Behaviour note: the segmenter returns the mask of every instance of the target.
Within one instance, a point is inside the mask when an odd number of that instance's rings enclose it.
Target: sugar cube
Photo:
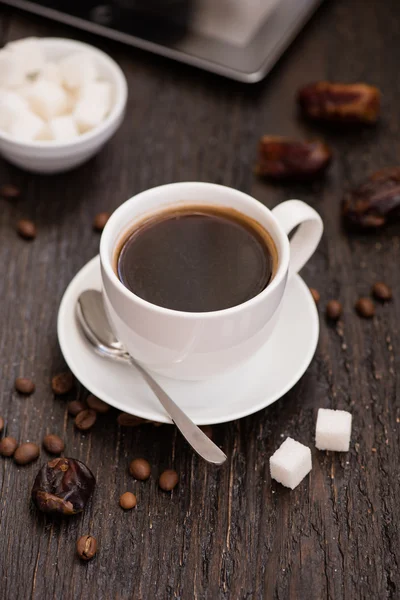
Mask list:
[[[6,49],[12,53],[20,62],[23,66],[25,76],[37,73],[42,69],[45,63],[45,58],[43,49],[38,39],[33,37],[31,37],[8,43]]]
[[[48,123],[44,122],[41,129],[40,130],[37,134],[34,139],[36,140],[43,141],[50,141],[54,139],[50,128]]]
[[[60,115],[66,110],[67,104],[67,96],[62,87],[50,81],[38,80],[31,87],[27,92],[26,95],[29,101],[31,109],[38,115],[44,119],[49,119]]]
[[[271,477],[283,485],[293,490],[312,469],[311,452],[308,447],[288,437],[275,452],[270,458],[270,469]]]
[[[12,124],[17,118],[26,113],[29,109],[27,102],[17,94],[11,91],[0,91],[0,130],[8,131]]]
[[[52,139],[60,141],[67,141],[78,137],[79,133],[75,121],[72,116],[62,116],[49,120],[49,126],[50,130]]]
[[[44,122],[42,119],[30,111],[27,111],[20,115],[13,121],[8,130],[10,134],[14,137],[19,140],[27,141],[35,139],[39,133],[42,129]]]
[[[97,78],[97,70],[92,57],[88,52],[79,52],[69,55],[60,61],[59,65],[64,84],[68,88],[73,89],[80,88],[93,81]]]
[[[61,86],[63,82],[61,72],[59,67],[56,63],[46,62],[40,72],[38,79],[40,80],[51,81],[51,82]]]
[[[101,123],[106,116],[110,108],[111,102],[111,87],[110,83],[98,81],[86,85],[83,89],[74,111],[74,116],[79,130],[82,132],[88,131]]]
[[[327,409],[319,408],[316,426],[316,447],[321,450],[344,451],[349,451],[352,422],[352,416],[348,411]]]
[[[9,88],[15,88],[24,84],[25,80],[25,70],[23,64],[19,58],[6,50],[2,50],[0,53],[0,87]]]

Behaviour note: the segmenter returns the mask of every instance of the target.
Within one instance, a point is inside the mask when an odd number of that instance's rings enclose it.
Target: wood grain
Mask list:
[[[39,464],[19,468],[10,460],[0,460],[0,597],[5,600],[42,599],[237,600],[394,600],[400,597],[399,550],[400,493],[399,458],[400,449],[399,360],[400,285],[399,270],[400,224],[370,236],[346,236],[339,226],[339,205],[343,190],[377,168],[400,163],[399,62],[400,9],[397,0],[354,2],[338,0],[326,3],[264,83],[252,86],[243,85],[13,11],[1,9],[0,30],[2,41],[30,35],[56,35],[82,38],[105,49],[118,61],[127,76],[130,90],[129,107],[123,127],[97,157],[76,171],[58,176],[33,176],[0,162],[0,181],[22,186],[21,200],[0,200],[1,335],[0,413],[7,421],[7,431],[22,441],[41,441],[46,432],[60,434],[66,441],[67,454],[87,462],[99,480],[95,495],[84,515],[58,522],[39,515],[29,504],[29,492]],[[192,179],[222,183],[248,192],[270,207],[289,197],[300,197],[316,208],[325,220],[326,233],[316,255],[303,271],[306,282],[321,292],[321,336],[316,358],[298,385],[276,404],[244,420],[214,427],[214,437],[229,455],[228,465],[216,470],[199,461],[172,427],[117,428],[115,410],[100,418],[90,434],[77,433],[66,411],[66,399],[54,399],[50,389],[51,376],[65,367],[56,339],[56,319],[59,302],[70,279],[98,250],[99,237],[91,228],[95,213],[113,209],[136,192],[163,183]],[[384,94],[382,119],[377,127],[338,132],[309,125],[296,117],[294,91],[305,82],[327,78],[339,81],[365,81],[379,86]],[[271,185],[256,179],[252,172],[257,140],[263,133],[324,137],[335,150],[335,161],[325,181],[310,185]],[[310,477],[292,492],[269,480],[268,459],[287,434],[312,447],[313,469]],[[313,438],[317,407],[343,408],[352,411],[354,422],[351,451],[343,455],[315,451]],[[394,287],[394,302],[377,308],[377,316],[369,323],[354,315],[353,304],[378,279]],[[85,565],[75,555],[76,538],[90,532],[99,542],[98,556]],[[145,484],[131,480],[127,464],[135,456],[144,456],[152,463],[153,475]],[[157,474],[171,466],[180,473],[181,483],[171,495],[159,491]],[[335,327],[324,322],[323,307],[333,297],[344,303],[344,319]],[[38,238],[31,244],[16,237],[15,222],[22,217],[36,221]],[[27,399],[14,392],[13,383],[16,375],[33,376],[36,383],[36,393]],[[124,513],[118,506],[119,495],[129,489],[138,495],[136,510]],[[78,387],[73,393],[81,397],[86,392]]]

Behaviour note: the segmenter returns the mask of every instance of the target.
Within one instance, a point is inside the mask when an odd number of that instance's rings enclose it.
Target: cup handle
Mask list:
[[[272,212],[284,231],[288,235],[294,228],[299,227],[290,241],[290,254],[289,277],[301,270],[314,253],[322,236],[323,230],[323,223],[321,218],[315,210],[304,202],[299,200],[290,200],[282,203],[275,207]]]

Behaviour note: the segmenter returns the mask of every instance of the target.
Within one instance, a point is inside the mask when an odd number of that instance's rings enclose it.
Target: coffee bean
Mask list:
[[[340,302],[336,300],[332,300],[330,301],[329,301],[326,307],[326,315],[328,319],[335,321],[339,319],[342,313],[342,306]]]
[[[13,455],[16,450],[18,446],[18,443],[16,439],[12,437],[4,437],[0,442],[0,455],[5,457],[9,457]]]
[[[44,437],[43,442],[44,447],[49,453],[54,454],[59,454],[64,451],[65,446],[64,441],[58,436],[54,434],[49,434]]]
[[[84,535],[78,539],[77,544],[77,552],[79,557],[83,560],[87,561],[91,559],[95,556],[97,549],[97,542],[95,538],[89,535]]]
[[[15,381],[15,388],[19,393],[23,394],[28,395],[32,394],[35,390],[35,385],[33,381],[29,378],[22,377],[18,377]]]
[[[37,230],[35,225],[32,221],[24,219],[20,219],[17,223],[16,229],[18,234],[24,239],[29,240],[33,240],[37,234]]]
[[[137,505],[137,500],[135,494],[134,494],[130,492],[125,492],[125,493],[121,495],[119,502],[121,507],[126,510],[129,510],[133,508]]]
[[[206,426],[201,426],[200,428],[206,436],[210,439],[212,439],[213,435],[213,430],[211,426],[209,425],[204,425]]]
[[[85,403],[78,400],[74,400],[70,402],[67,404],[68,412],[71,416],[75,416],[86,409],[87,409],[87,405]]]
[[[64,395],[68,393],[73,389],[74,385],[74,378],[71,372],[64,372],[58,374],[53,377],[51,383],[53,392],[57,395]]]
[[[163,472],[160,476],[159,481],[159,485],[162,490],[166,491],[170,491],[175,488],[179,481],[179,477],[176,471],[169,469]]]
[[[392,299],[392,291],[390,287],[386,284],[382,282],[378,282],[373,285],[372,289],[372,293],[375,298],[382,301],[387,301],[391,299]]]
[[[142,458],[137,458],[132,460],[129,466],[129,470],[131,475],[136,479],[144,481],[150,477],[151,471],[151,467],[148,461]]]
[[[18,187],[12,184],[4,184],[0,186],[0,196],[7,199],[14,199],[20,196],[21,191]]]
[[[98,214],[97,214],[95,218],[93,223],[93,227],[95,231],[101,232],[104,228],[111,215],[107,212],[102,212]]]
[[[117,418],[117,423],[121,426],[132,427],[136,427],[146,423],[149,423],[149,421],[143,419],[127,413],[120,413],[118,417]]]
[[[316,304],[318,304],[320,300],[320,293],[314,288],[309,288],[309,289],[314,300]]]
[[[110,408],[110,406],[102,400],[91,394],[87,397],[86,401],[89,407],[90,408],[96,411],[97,413],[104,414],[108,412]]]
[[[375,306],[371,299],[369,298],[361,298],[355,303],[355,308],[357,312],[361,317],[366,318],[371,318],[374,316],[375,312]]]
[[[84,431],[89,430],[95,423],[97,418],[97,414],[94,410],[90,409],[86,409],[78,414],[75,418],[74,424],[79,430]]]
[[[14,454],[14,460],[17,464],[21,465],[25,465],[30,463],[37,459],[40,453],[40,449],[38,445],[30,442],[28,442],[20,445],[16,450]]]
[[[3,431],[5,423],[4,424],[4,420],[1,416],[0,419],[0,434]]]

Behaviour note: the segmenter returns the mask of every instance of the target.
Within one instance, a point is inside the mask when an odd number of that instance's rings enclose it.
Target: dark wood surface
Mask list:
[[[128,78],[130,94],[127,118],[115,137],[94,160],[76,171],[58,176],[34,176],[0,162],[0,181],[18,184],[24,192],[18,201],[0,200],[1,343],[0,414],[7,420],[9,433],[22,441],[40,441],[45,433],[56,432],[66,439],[66,454],[86,461],[97,477],[97,490],[84,515],[56,523],[40,515],[29,505],[30,489],[39,464],[47,459],[44,450],[38,463],[18,468],[11,459],[0,459],[0,598],[6,600],[94,599],[269,600],[379,600],[400,598],[399,548],[400,496],[399,459],[400,446],[399,361],[400,278],[399,273],[400,224],[372,236],[347,236],[339,226],[339,206],[343,189],[358,182],[371,170],[400,163],[400,8],[397,0],[330,1],[319,11],[264,83],[253,86],[243,85],[13,11],[1,9],[1,41],[32,35],[53,35],[81,38],[100,46],[118,61]],[[50,377],[65,367],[55,334],[58,305],[69,280],[98,250],[99,238],[90,225],[96,212],[113,209],[136,192],[159,184],[182,180],[212,181],[247,191],[270,207],[290,197],[300,197],[319,210],[327,229],[316,255],[302,272],[307,283],[321,290],[321,335],[316,357],[298,385],[272,407],[240,421],[214,427],[214,437],[230,457],[223,469],[209,468],[195,456],[172,427],[118,428],[115,411],[100,419],[90,434],[78,433],[66,411],[66,400],[52,397]],[[327,78],[346,81],[362,80],[378,85],[384,93],[380,125],[362,130],[339,132],[311,126],[296,118],[294,91],[307,81]],[[323,136],[335,149],[335,160],[325,181],[312,185],[274,186],[256,179],[252,172],[257,141],[262,133]],[[268,460],[285,435],[290,435],[312,448],[313,471],[294,492],[270,481]],[[350,453],[342,454],[316,452],[313,437],[318,406],[351,410],[354,421]],[[362,321],[352,310],[358,295],[366,295],[375,280],[383,280],[394,287],[395,301],[379,308],[373,321]],[[94,561],[83,565],[75,555],[76,537],[88,532],[97,537],[100,549]],[[142,485],[131,480],[126,467],[134,456],[147,456],[153,467],[152,479]],[[172,495],[159,492],[156,475],[166,467],[176,467],[182,480]],[[34,219],[40,232],[32,244],[16,237],[15,222],[22,217]],[[331,297],[344,303],[344,317],[337,327],[326,324],[322,308]],[[34,376],[37,388],[32,398],[19,397],[12,389],[17,375]],[[128,489],[138,493],[138,508],[125,514],[118,506],[119,495]]]

